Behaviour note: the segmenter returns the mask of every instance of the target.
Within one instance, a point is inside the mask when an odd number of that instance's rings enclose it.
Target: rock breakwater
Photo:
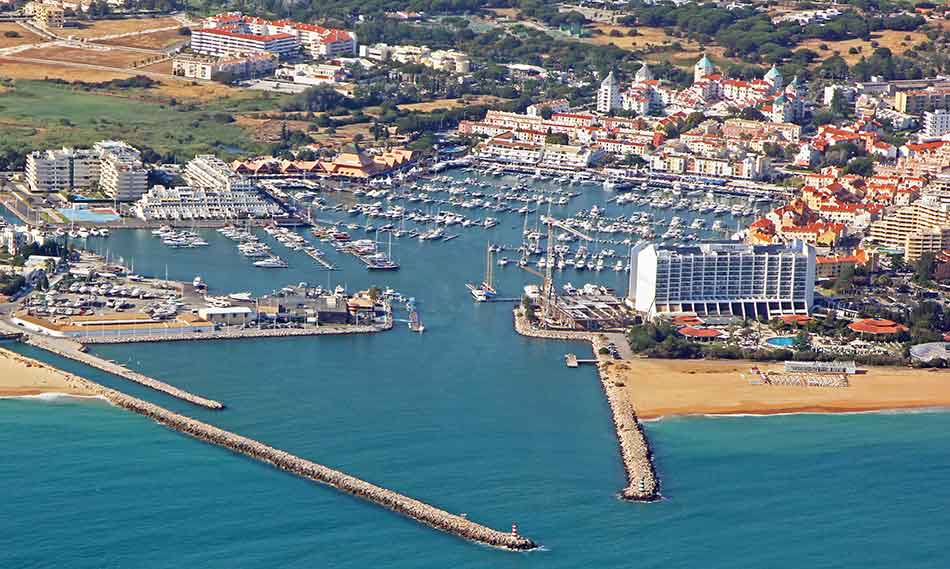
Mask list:
[[[62,357],[77,361],[179,399],[196,405],[216,410],[223,409],[224,405],[220,402],[197,395],[137,372],[131,370],[117,363],[108,361],[91,354],[82,351],[82,346],[72,341],[39,337],[34,335],[26,335],[22,341]]]
[[[552,330],[545,330],[534,327],[519,307],[514,312],[514,324],[516,332],[522,335],[537,338],[567,340],[578,340],[591,342],[595,355],[600,360],[597,365],[599,378],[610,408],[620,451],[620,455],[626,476],[627,486],[619,491],[619,495],[623,500],[638,501],[653,501],[659,498],[659,483],[648,441],[633,407],[624,396],[622,387],[613,380],[608,372],[611,362],[597,354],[599,349],[608,343],[605,337],[596,333],[576,331]]]

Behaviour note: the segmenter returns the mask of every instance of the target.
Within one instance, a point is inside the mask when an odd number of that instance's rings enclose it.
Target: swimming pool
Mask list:
[[[787,348],[794,346],[797,337],[791,336],[785,336],[783,337],[776,337],[770,338],[765,342],[771,346]]]

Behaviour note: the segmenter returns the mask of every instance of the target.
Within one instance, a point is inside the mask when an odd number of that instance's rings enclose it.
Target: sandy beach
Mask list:
[[[0,397],[37,395],[47,393],[60,393],[74,395],[96,395],[84,385],[75,376],[39,362],[27,359],[14,352],[0,348]]]
[[[864,372],[850,377],[850,387],[845,388],[756,385],[750,383],[750,369],[757,365],[764,369],[781,370],[781,364],[764,364],[747,361],[729,361],[636,359],[608,364],[608,372],[614,380],[623,382],[626,393],[641,419],[653,419],[665,416],[699,414],[767,414],[809,412],[833,413],[943,407],[950,407],[950,370],[922,370],[894,367],[861,367]]]

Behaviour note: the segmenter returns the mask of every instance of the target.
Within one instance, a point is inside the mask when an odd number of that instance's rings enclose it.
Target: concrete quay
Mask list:
[[[219,410],[224,408],[223,404],[217,401],[200,396],[178,388],[166,383],[131,370],[117,363],[108,361],[83,351],[83,345],[69,340],[42,337],[30,334],[23,337],[24,342],[59,356],[74,360],[160,392],[190,403],[210,409]]]
[[[149,418],[171,429],[262,462],[309,480],[327,485],[343,492],[390,510],[427,526],[470,541],[513,551],[524,551],[538,548],[536,542],[515,532],[502,532],[480,524],[399,493],[387,489],[339,471],[267,445],[255,440],[173,412],[162,407],[103,386],[84,378],[63,372],[68,383],[78,385],[103,397],[114,405]],[[42,362],[18,355],[20,359],[41,367],[52,367]]]
[[[633,408],[623,395],[622,386],[615,383],[606,371],[611,362],[597,354],[598,350],[608,344],[607,338],[602,334],[587,332],[537,329],[529,322],[520,307],[514,310],[514,324],[516,332],[524,336],[547,339],[590,341],[598,361],[598,374],[609,405],[620,449],[620,454],[626,477],[627,485],[619,491],[619,498],[630,501],[654,501],[660,498],[659,481],[657,476],[649,443]]]
[[[221,340],[230,340],[260,338],[278,338],[298,336],[339,335],[375,333],[391,329],[393,325],[391,319],[386,324],[364,325],[327,326],[307,328],[294,328],[260,329],[249,328],[241,330],[223,330],[206,333],[177,334],[152,334],[117,336],[88,336],[82,338],[82,344],[109,344],[184,341]]]

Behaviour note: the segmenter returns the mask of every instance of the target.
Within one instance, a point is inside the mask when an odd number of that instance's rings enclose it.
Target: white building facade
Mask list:
[[[813,308],[816,259],[814,248],[800,240],[786,245],[757,246],[733,243],[708,243],[687,247],[662,247],[652,243],[641,244],[632,249],[628,300],[637,311],[649,318],[662,314],[695,313],[699,315],[770,319],[785,314],[809,314]]]

